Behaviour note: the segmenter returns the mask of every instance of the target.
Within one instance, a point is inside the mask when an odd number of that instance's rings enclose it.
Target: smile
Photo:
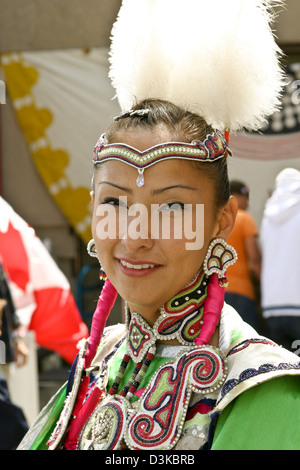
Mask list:
[[[159,265],[145,261],[136,262],[134,261],[130,261],[132,262],[122,259],[118,259],[119,265],[122,272],[127,275],[133,277],[141,277],[146,276],[155,271],[161,266]]]
[[[128,262],[126,262],[122,260],[120,260],[120,264],[121,262],[122,266],[124,266],[128,268],[139,270],[143,269],[147,269],[156,267],[158,265],[152,264],[132,264]]]

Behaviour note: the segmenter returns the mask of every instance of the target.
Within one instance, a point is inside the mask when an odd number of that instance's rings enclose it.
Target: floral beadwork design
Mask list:
[[[238,257],[236,251],[232,246],[228,244],[221,238],[215,238],[210,244],[204,261],[203,268],[207,276],[210,276],[214,273],[216,273],[221,283],[225,286],[227,282],[225,274],[228,267],[236,262]]]
[[[130,449],[137,450],[167,450],[173,448],[181,436],[192,392],[204,395],[214,392],[222,386],[227,376],[227,367],[226,360],[221,351],[211,346],[202,346],[182,351],[175,360],[167,362],[159,368],[146,388],[138,402],[137,407],[133,407],[128,398],[119,394],[109,395],[102,401],[89,418],[81,434],[78,446],[79,449],[109,450],[122,448],[125,442]]]
[[[202,269],[190,283],[169,301],[168,300],[160,310],[161,315],[153,326],[156,338],[164,340],[177,339],[182,345],[191,345],[199,334],[203,323],[203,312],[205,300],[207,296],[207,287],[208,281]]]
[[[125,429],[127,412],[127,401],[118,396],[117,396],[112,399],[109,395],[94,411],[82,431],[81,438],[78,446],[78,450],[112,450],[117,449],[121,441],[122,441]]]
[[[128,344],[127,351],[130,356],[134,362],[140,362],[145,356],[150,347],[156,342],[156,337],[155,337],[151,328],[143,318],[137,312],[133,312],[130,323],[128,333]]]

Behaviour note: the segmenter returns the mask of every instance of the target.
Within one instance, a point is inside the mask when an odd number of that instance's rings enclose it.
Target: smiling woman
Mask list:
[[[107,132],[116,143],[106,140],[104,147],[94,154],[95,168],[93,201],[94,211],[92,230],[99,259],[108,277],[122,297],[128,302],[130,311],[138,311],[152,326],[159,315],[159,308],[177,293],[196,275],[202,265],[209,244],[212,239],[220,237],[226,240],[232,229],[237,208],[235,200],[226,196],[227,188],[215,183],[217,178],[224,178],[224,167],[226,171],[226,158],[203,163],[204,159],[212,158],[209,152],[204,157],[192,154],[187,158],[176,150],[180,141],[180,148],[185,148],[185,140],[188,145],[196,134],[197,122],[199,139],[203,137],[203,128],[210,130],[203,119],[188,112],[184,112],[176,106],[162,100],[146,100],[132,108],[148,110],[142,116],[138,114],[118,119]],[[137,171],[135,164],[129,164],[115,157],[115,148],[122,146],[143,152],[152,147],[160,148],[159,161],[154,160],[147,167],[143,166],[144,176],[144,183],[141,187],[136,183]],[[185,127],[185,120],[193,124],[190,137]],[[195,242],[192,248],[186,235],[190,236],[194,234]],[[113,227],[110,238],[108,232],[103,230],[104,226]],[[223,139],[220,143],[223,155],[226,144]],[[164,156],[167,149],[171,148],[172,155]],[[223,201],[223,206],[217,206],[217,201]],[[215,188],[221,188],[223,193],[219,190],[217,196]],[[106,147],[110,149],[110,154],[106,152]],[[105,217],[104,210],[110,215]],[[103,161],[101,155],[104,149]]]
[[[125,0],[116,24],[112,54],[112,74],[120,103],[129,101],[131,109],[121,114],[98,140],[93,155],[94,170],[92,198],[93,203],[92,240],[89,245],[90,253],[98,258],[106,278],[94,315],[89,341],[83,344],[69,378],[67,390],[63,390],[39,419],[49,422],[41,428],[38,423],[24,441],[29,448],[96,450],[175,450],[277,448],[297,448],[299,424],[289,426],[299,402],[299,381],[300,365],[296,356],[257,334],[254,329],[242,321],[238,313],[223,302],[227,269],[238,259],[235,249],[226,243],[234,225],[238,201],[229,195],[227,160],[229,154],[227,126],[234,130],[245,127],[253,130],[265,114],[265,81],[268,77],[279,88],[268,100],[268,111],[275,109],[281,80],[265,2],[188,0],[198,14],[189,15],[189,20],[207,17],[215,29],[205,39],[216,43],[207,48],[206,60],[196,60],[188,44],[185,50],[191,71],[200,64],[199,75],[184,76],[184,99],[178,100],[177,78],[182,76],[177,67],[181,48],[176,50],[174,63],[168,64],[175,52],[168,51],[169,39],[179,39],[161,27],[159,9],[168,4],[168,15],[177,13],[177,22],[185,15],[181,1]],[[250,30],[268,37],[266,55],[256,68],[250,58],[259,57],[264,40],[255,50],[244,48],[249,38],[243,37],[243,48],[236,50],[237,63],[226,64],[234,56],[235,40],[224,41],[224,19],[226,15],[226,32],[243,35],[252,21]],[[125,324],[105,328],[105,324],[118,292],[125,302]],[[211,72],[223,58],[218,50],[225,42],[227,46],[221,77],[224,81],[216,86],[219,74]],[[128,36],[134,31],[134,44],[124,51],[119,28]],[[150,72],[147,47],[149,39],[154,48],[159,44]],[[251,77],[255,67],[255,87],[241,79],[245,66]],[[231,98],[239,94],[239,106],[226,100],[230,83]],[[147,66],[145,71],[138,51],[140,43]],[[249,101],[250,90],[262,96]],[[285,407],[284,413],[276,413],[282,400]],[[147,21],[155,23],[151,35],[147,27]],[[137,34],[141,25],[143,41],[139,42]],[[264,76],[264,84],[257,84],[257,76]],[[274,67],[266,66],[268,56]],[[190,38],[190,29],[181,39]],[[222,35],[218,37],[218,20]],[[211,58],[210,69],[204,71]],[[190,94],[190,84],[196,94]],[[118,64],[115,60],[121,50]],[[175,91],[170,98],[169,89]]]

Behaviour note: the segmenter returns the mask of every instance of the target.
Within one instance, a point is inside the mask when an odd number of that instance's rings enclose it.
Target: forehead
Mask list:
[[[167,142],[172,142],[177,140],[176,137],[175,132],[171,132],[165,125],[157,125],[152,128],[130,128],[125,131],[119,131],[114,134],[114,139],[111,143],[121,143],[126,144],[139,150],[144,151],[156,145]]]
[[[115,160],[109,160],[97,165],[97,170],[95,173],[95,191],[99,188],[108,190],[109,186],[102,183],[109,183],[128,190],[138,196],[146,196],[158,190],[169,187],[173,187],[176,191],[176,187],[185,186],[194,190],[195,198],[198,195],[207,200],[213,198],[214,192],[212,180],[207,177],[203,171],[196,169],[194,164],[186,160],[174,159],[161,161],[145,169],[144,173],[145,183],[143,187],[139,188],[136,183],[138,175],[137,169],[125,163]]]

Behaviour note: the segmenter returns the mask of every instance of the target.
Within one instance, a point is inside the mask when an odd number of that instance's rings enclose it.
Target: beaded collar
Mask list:
[[[155,344],[157,340],[168,340],[177,339],[181,345],[195,345],[194,341],[199,335],[203,322],[203,315],[204,303],[207,296],[207,285],[208,281],[207,277],[201,269],[194,278],[177,294],[160,308],[160,314],[152,329],[148,324],[137,312],[130,313],[127,304],[125,309],[126,315],[126,325],[128,333],[127,338],[127,354],[137,363],[143,360],[150,347],[155,351]]]
[[[168,450],[174,447],[183,434],[183,429],[192,393],[203,395],[215,394],[223,384],[227,376],[227,368],[226,359],[220,350],[208,345],[196,345],[196,340],[202,327],[205,301],[208,297],[209,284],[206,274],[201,270],[185,287],[160,309],[160,314],[152,329],[136,311],[131,314],[127,308],[126,325],[127,329],[126,344],[127,348],[113,383],[107,393],[96,385],[86,400],[86,414],[81,419],[86,423],[80,429],[80,433],[74,442],[77,449],[113,450],[126,448],[138,450]],[[147,371],[155,356],[157,341],[176,338],[184,346],[177,355],[161,365],[144,388],[140,387]],[[135,362],[134,369],[126,383],[121,382],[131,359]],[[132,401],[134,395],[138,396],[138,400]],[[91,401],[95,393],[95,401]]]

